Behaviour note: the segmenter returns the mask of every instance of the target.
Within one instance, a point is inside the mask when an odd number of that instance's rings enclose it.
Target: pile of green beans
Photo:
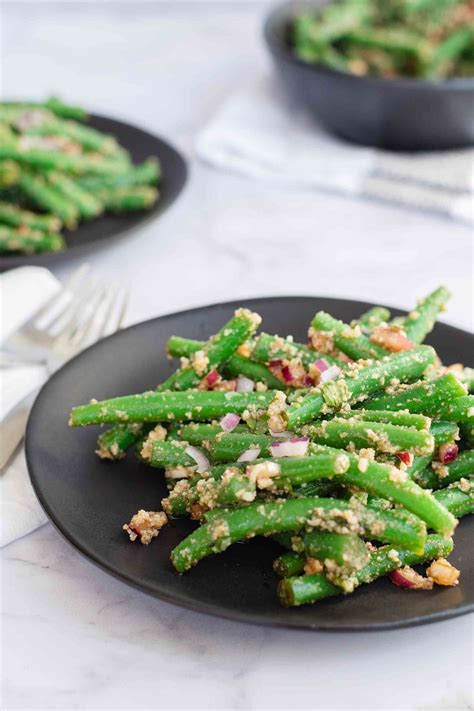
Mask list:
[[[168,356],[181,358],[180,366],[153,391],[79,405],[71,411],[70,426],[113,425],[99,436],[97,454],[105,460],[122,460],[133,447],[142,464],[164,473],[169,493],[160,503],[168,517],[188,516],[199,522],[197,528],[174,548],[170,556],[177,573],[185,573],[208,555],[219,554],[233,544],[264,535],[279,543],[283,550],[274,563],[275,574],[281,578],[276,592],[282,605],[295,606],[345,593],[396,569],[449,555],[458,518],[474,512],[473,398],[467,386],[472,380],[469,367],[442,365],[434,349],[422,343],[450,295],[441,287],[421,301],[406,317],[392,320],[389,311],[377,306],[348,325],[326,313],[317,312],[308,329],[309,345],[266,333],[256,334],[262,318],[242,307],[219,330],[205,342],[172,335],[167,344]]]
[[[158,198],[157,186],[161,178],[160,165],[156,157],[150,157],[139,165],[133,165],[129,154],[113,136],[105,134],[88,125],[88,115],[82,108],[66,105],[54,97],[43,103],[24,102],[20,103],[0,102],[0,252],[31,254],[63,250],[66,245],[62,229],[74,230],[81,220],[92,220],[106,213],[123,213],[150,209]]]
[[[457,77],[469,77],[474,75],[474,12],[472,4],[467,0],[337,0],[313,13],[305,12],[297,16],[293,25],[292,40],[295,53],[302,60],[309,63],[323,64],[333,69],[358,75],[372,75],[388,78],[404,76],[435,80]]]

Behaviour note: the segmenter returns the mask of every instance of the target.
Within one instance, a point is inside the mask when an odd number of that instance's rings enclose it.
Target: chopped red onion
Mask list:
[[[309,437],[301,437],[299,438],[293,437],[289,439],[272,443],[270,447],[271,455],[276,458],[283,457],[293,457],[304,456],[307,454],[309,443]]]
[[[236,391],[239,392],[252,392],[255,387],[255,382],[252,380],[244,376],[240,376],[237,378]]]
[[[288,384],[292,382],[293,380],[293,375],[291,371],[291,369],[288,365],[284,365],[282,369],[282,374],[284,381]]]
[[[319,359],[314,362],[314,366],[318,369],[320,373],[322,373],[327,370],[328,370],[330,366],[329,365],[324,359]]]
[[[237,462],[244,462],[251,461],[259,457],[260,451],[260,447],[257,448],[250,448],[246,450],[238,457]]]
[[[403,451],[405,452],[397,452],[396,455],[399,460],[406,465],[409,466],[412,464],[413,460],[413,455],[409,452]]]
[[[214,369],[209,372],[210,373],[206,376],[206,380],[209,387],[212,387],[218,380],[220,376],[217,370]]]
[[[335,379],[342,373],[341,369],[336,365],[331,365],[328,369],[321,373],[320,382],[324,383]]]
[[[190,445],[185,449],[185,453],[189,455],[196,462],[197,466],[197,473],[203,473],[209,469],[209,461],[205,455],[202,450],[196,447]]]
[[[228,433],[232,432],[239,423],[241,419],[239,415],[234,413],[228,413],[222,417],[220,421],[220,425],[224,431]]]
[[[445,465],[450,463],[454,461],[458,458],[458,448],[457,444],[453,443],[443,443],[439,448],[438,453],[440,462]]]
[[[280,359],[276,359],[269,361],[268,366],[271,368],[279,367],[281,366],[283,361]]]
[[[311,376],[307,374],[304,379],[304,385],[307,387],[312,387],[314,384],[314,382]]]
[[[404,574],[403,570],[396,570],[392,571],[389,575],[390,581],[399,587],[404,588],[411,588],[415,587],[414,581]]]
[[[390,581],[399,587],[407,589],[414,589],[423,590],[432,589],[433,585],[433,581],[430,577],[426,577],[417,573],[414,569],[409,566],[404,566],[403,568],[397,569],[391,572],[389,575]]]

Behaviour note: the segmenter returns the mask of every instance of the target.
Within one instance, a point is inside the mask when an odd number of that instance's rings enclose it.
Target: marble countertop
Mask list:
[[[132,287],[129,323],[168,312],[217,301],[263,295],[306,294],[353,297],[408,308],[428,290],[443,281],[455,293],[446,320],[466,328],[472,327],[473,233],[468,227],[429,215],[319,192],[290,190],[221,173],[193,159],[193,139],[223,100],[236,88],[271,68],[260,41],[260,27],[268,2],[229,2],[67,3],[4,2],[2,9],[2,93],[9,97],[42,97],[52,91],[102,112],[137,123],[171,139],[190,160],[189,185],[179,201],[167,214],[129,239],[94,254],[90,260],[97,270]],[[466,617],[429,626],[391,632],[355,635],[282,631],[237,624],[182,610],[133,590],[82,559],[49,524],[2,550],[2,639],[3,709],[386,709],[427,711],[472,708],[472,618]],[[79,264],[74,258],[54,270],[61,279]]]

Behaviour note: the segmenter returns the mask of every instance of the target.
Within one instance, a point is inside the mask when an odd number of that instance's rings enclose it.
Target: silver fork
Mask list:
[[[45,365],[49,376],[79,352],[103,337],[111,334],[120,329],[125,318],[128,302],[128,293],[112,285],[106,285],[91,273],[87,264],[76,270],[57,294],[56,294],[2,344],[3,364],[35,363]],[[8,461],[23,437],[28,414],[37,391],[35,389],[7,412],[2,413],[0,436],[0,469]]]

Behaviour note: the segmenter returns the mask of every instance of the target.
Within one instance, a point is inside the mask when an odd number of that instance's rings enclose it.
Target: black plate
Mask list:
[[[331,131],[353,142],[389,149],[406,151],[448,149],[474,144],[474,78],[456,78],[440,81],[426,81],[408,78],[387,79],[375,77],[362,77],[338,71],[319,64],[309,64],[298,59],[291,45],[291,28],[295,16],[303,11],[313,11],[327,4],[329,0],[295,0],[276,7],[269,15],[264,26],[264,37],[279,74],[292,99],[304,106]]]
[[[117,463],[101,462],[94,453],[98,428],[72,429],[66,426],[71,407],[95,397],[100,399],[149,389],[168,376],[173,367],[165,357],[166,340],[172,333],[202,339],[215,332],[240,304],[235,302],[191,310],[151,320],[122,331],[85,351],[52,377],[38,396],[29,420],[26,439],[26,453],[31,479],[39,500],[53,523],[75,547],[102,568],[129,583],[164,600],[199,611],[246,622],[277,626],[331,630],[368,630],[399,627],[430,622],[467,613],[474,605],[474,575],[472,555],[473,520],[463,520],[456,534],[456,546],[450,560],[463,570],[459,587],[422,592],[402,591],[385,579],[358,590],[353,595],[326,600],[315,605],[289,610],[280,607],[275,595],[276,580],[270,565],[279,547],[269,541],[256,540],[247,545],[237,544],[221,555],[208,558],[186,575],[179,576],[174,572],[169,559],[171,550],[195,525],[186,520],[174,520],[149,547],[130,544],[121,528],[139,508],[155,509],[165,494],[161,473],[139,464],[133,455]],[[263,315],[265,330],[305,339],[308,323],[317,310],[324,309],[347,321],[369,308],[372,304],[350,301],[303,297],[279,297],[246,301],[245,305]],[[460,361],[472,351],[472,339],[466,332],[440,323],[430,339],[446,362]]]
[[[162,178],[159,186],[160,198],[150,210],[121,215],[108,214],[91,221],[82,221],[76,230],[64,232],[67,247],[64,251],[37,255],[0,255],[0,271],[27,264],[50,264],[70,255],[74,256],[103,245],[115,239],[123,237],[155,218],[169,207],[179,195],[185,185],[187,170],[184,158],[170,144],[140,128],[103,116],[91,115],[87,125],[115,136],[121,145],[129,151],[134,163],[138,163],[151,156],[158,156],[162,169]]]

